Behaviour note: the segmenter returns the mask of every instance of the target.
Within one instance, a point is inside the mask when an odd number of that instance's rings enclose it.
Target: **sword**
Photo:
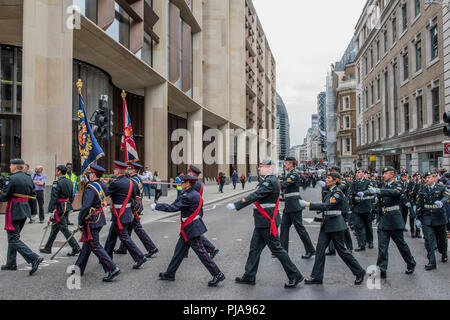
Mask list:
[[[77,232],[81,231],[81,228],[79,228],[75,229],[75,230],[71,232],[71,235],[66,241],[58,250],[51,258],[52,261],[55,257],[67,244],[74,236]]]
[[[46,227],[44,227],[44,233],[42,237],[42,239],[40,243],[39,248],[40,250],[42,247],[42,245],[44,240],[49,227],[51,226],[50,223],[50,221],[48,221],[48,223]]]

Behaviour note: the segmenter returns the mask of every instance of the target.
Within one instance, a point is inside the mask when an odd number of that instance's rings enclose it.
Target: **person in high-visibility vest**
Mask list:
[[[75,173],[72,172],[73,169],[73,165],[69,162],[70,163],[66,164],[67,171],[65,177],[71,181],[73,185],[73,197],[75,200],[75,196],[77,195],[77,193],[78,178]],[[74,224],[69,221],[69,213],[73,210],[72,203],[68,203],[67,214],[66,213],[67,219],[67,223],[70,227],[71,226]]]
[[[182,173],[180,172],[179,171],[175,180],[176,184],[177,184],[176,188],[177,192],[177,197],[181,194],[182,190],[182,178],[181,180]]]

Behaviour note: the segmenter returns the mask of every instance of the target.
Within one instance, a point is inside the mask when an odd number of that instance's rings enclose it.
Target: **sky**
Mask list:
[[[308,130],[311,126],[311,115],[317,112],[317,96],[321,91],[325,91],[326,77],[331,68],[331,64],[340,61],[353,36],[355,27],[365,4],[366,0],[348,0],[342,1],[326,0],[253,0],[254,6],[275,59],[277,67],[277,90],[285,104],[289,115],[291,146],[302,144]]]

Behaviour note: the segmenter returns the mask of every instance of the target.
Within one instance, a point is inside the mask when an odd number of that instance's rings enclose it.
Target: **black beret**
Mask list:
[[[388,166],[383,169],[383,173],[392,171],[396,171],[395,170],[393,167],[389,166]]]
[[[67,170],[67,167],[64,165],[58,165],[56,169],[60,171],[64,174],[66,174]]]
[[[338,171],[340,173],[341,172],[341,168],[337,166],[332,166],[331,169],[332,170]]]
[[[25,164],[24,160],[20,159],[11,159],[10,162],[11,164],[18,165],[25,165]]]
[[[286,156],[285,161],[292,161],[296,162],[296,158],[294,157],[288,156],[290,157],[287,157]]]
[[[333,173],[329,173],[328,176],[330,176],[334,179],[338,179],[342,180],[342,178],[340,174],[335,172],[331,172]]]
[[[423,177],[425,177],[425,178],[432,175],[436,175],[438,174],[434,171],[429,171],[425,173]]]

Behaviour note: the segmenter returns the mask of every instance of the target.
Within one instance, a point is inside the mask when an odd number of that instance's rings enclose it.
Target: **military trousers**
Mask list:
[[[174,254],[168,266],[167,273],[174,275],[178,269],[190,248],[195,252],[202,263],[210,273],[213,277],[217,275],[222,272],[215,263],[210,257],[206,250],[200,237],[196,237],[186,242],[181,234],[175,248]]]
[[[353,244],[350,232],[348,227],[345,231],[344,229],[344,241],[345,245],[349,250],[353,250]],[[329,251],[331,252],[335,252],[336,249],[333,241],[331,241],[329,245]]]
[[[406,225],[409,211],[409,208],[403,205],[400,205],[401,213]]]
[[[288,252],[289,242],[289,237],[290,229],[293,224],[304,246],[306,253],[310,253],[316,251],[313,245],[309,235],[304,225],[303,226],[302,211],[292,213],[283,213],[281,226],[280,229],[280,240],[282,245],[284,249]]]
[[[416,206],[412,206],[409,208],[409,221],[410,231],[412,235],[415,234],[416,236],[420,236],[420,230],[416,225],[416,215],[414,207]]]
[[[81,274],[83,274],[89,259],[91,252],[97,257],[105,272],[111,272],[117,268],[115,264],[107,253],[105,249],[100,245],[99,235],[101,228],[92,228],[90,229],[93,239],[83,243],[82,247],[81,252],[75,264],[77,266],[80,268]]]
[[[448,243],[446,228],[446,225],[438,226],[430,226],[424,225],[422,227],[425,240],[425,245],[427,252],[427,257],[430,264],[436,265],[435,249],[437,246],[439,252],[443,257],[447,257]]]
[[[404,239],[404,235],[403,230],[382,230],[378,229],[378,252],[377,265],[382,272],[386,272],[388,267],[388,251],[390,240],[391,238],[396,245],[403,259],[407,264],[408,267],[417,265],[407,244]]]
[[[147,233],[144,229],[142,225],[138,220],[134,219],[129,225],[127,229],[127,231],[131,238],[132,231],[134,230],[147,251],[149,252],[157,248]],[[118,250],[123,252],[126,251],[126,248],[123,242],[122,242]]]
[[[373,235],[372,220],[372,216],[370,212],[365,213],[353,213],[354,224],[355,228],[358,245],[360,247],[365,247],[366,243],[373,245]]]
[[[345,235],[344,231],[328,233],[321,229],[318,240],[316,251],[314,266],[311,275],[311,277],[316,279],[323,280],[326,256],[325,253],[327,247],[333,242],[338,254],[344,262],[350,269],[352,273],[356,276],[361,274],[364,270],[345,245]]]
[[[245,276],[250,279],[255,280],[259,264],[261,254],[264,248],[268,246],[271,252],[280,262],[289,280],[291,280],[301,276],[301,273],[291,260],[287,252],[283,247],[278,236],[276,237],[270,234],[270,228],[255,228],[253,234],[251,241],[249,254],[245,268]]]
[[[9,266],[16,266],[16,258],[18,253],[24,258],[27,263],[31,263],[40,256],[35,253],[24,243],[20,239],[20,233],[27,219],[20,219],[22,220],[13,221],[12,224],[14,228],[14,231],[7,230],[8,246],[7,255],[7,259],[6,264]]]
[[[120,230],[117,224],[113,222],[110,227],[108,235],[105,244],[105,249],[108,255],[113,259],[113,251],[117,241],[117,238],[119,238],[121,242],[125,245],[125,247],[135,262],[137,262],[143,259],[145,255],[141,251],[136,245],[128,234],[127,230],[129,223],[122,223],[123,228],[124,229]]]
[[[67,240],[72,235],[68,228],[67,216],[63,216],[60,220],[60,222],[52,225],[49,237],[45,246],[45,249],[51,251],[51,249],[56,238],[59,232],[61,232]],[[69,241],[68,243],[72,249],[72,250],[76,251],[80,251],[80,247],[77,242],[74,236]]]

